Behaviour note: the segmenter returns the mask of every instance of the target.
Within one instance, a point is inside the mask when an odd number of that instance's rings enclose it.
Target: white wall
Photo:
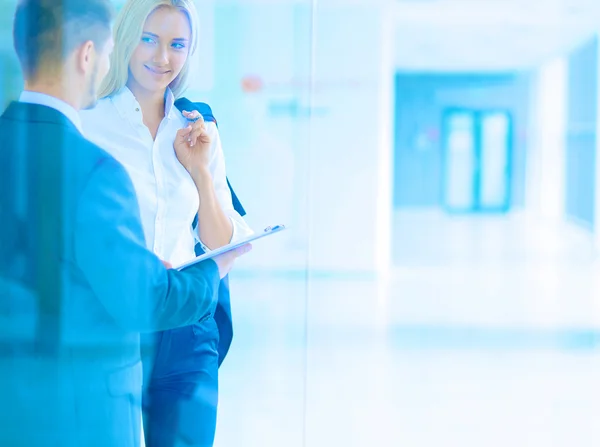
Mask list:
[[[311,131],[310,238],[310,265],[318,269],[369,271],[385,269],[389,263],[390,235],[391,231],[392,149],[393,60],[392,23],[387,20],[384,6],[363,5],[318,7],[316,12],[315,79],[315,103],[326,109],[325,115],[315,115],[311,122]]]
[[[257,230],[274,223],[290,224],[290,232],[256,243],[254,252],[240,261],[238,269],[315,270],[331,272],[374,272],[387,270],[390,256],[392,170],[393,60],[392,17],[381,3],[367,5],[331,4],[318,3],[314,11],[309,4],[215,5],[215,62],[214,89],[208,91],[199,84],[191,94],[211,102],[219,121],[230,177],[249,213],[248,220]],[[265,86],[257,93],[241,92],[239,81],[246,75],[257,75]],[[281,112],[287,108],[297,113]]]
[[[558,221],[563,219],[565,215],[565,196],[566,186],[565,179],[566,145],[566,118],[568,91],[568,66],[565,58],[561,57],[547,62],[537,70],[532,95],[532,114],[529,145],[528,151],[527,186],[526,202],[527,208],[540,218]]]

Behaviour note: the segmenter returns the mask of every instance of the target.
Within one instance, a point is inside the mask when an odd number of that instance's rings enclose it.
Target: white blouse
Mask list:
[[[199,240],[197,230],[191,227],[199,206],[199,199],[196,187],[190,175],[177,159],[173,146],[177,131],[189,124],[174,104],[174,96],[168,90],[165,106],[165,117],[159,127],[155,141],[143,122],[141,108],[131,91],[126,87],[111,97],[100,100],[95,108],[81,112],[83,132],[87,138],[108,152],[123,164],[130,176],[137,194],[147,247],[162,259],[176,265],[184,263],[194,257],[194,244]],[[215,123],[207,122],[206,126],[211,139],[209,170],[212,176],[218,202],[233,224],[232,242],[251,235],[252,231],[241,216],[234,210],[231,196],[227,183],[224,157],[218,131]]]

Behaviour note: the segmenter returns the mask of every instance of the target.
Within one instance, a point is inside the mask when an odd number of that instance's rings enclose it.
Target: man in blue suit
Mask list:
[[[228,273],[235,257],[247,251],[249,247],[181,271],[167,270],[159,258],[146,250],[135,191],[125,169],[110,156],[81,135],[78,110],[95,104],[97,88],[108,69],[112,45],[111,30],[112,12],[107,0],[22,0],[17,8],[14,25],[15,48],[23,70],[26,85],[19,101],[11,104],[0,119],[0,446],[89,447],[137,447],[140,443],[141,417],[141,391],[140,332],[151,332],[192,324],[215,311],[219,281]]]

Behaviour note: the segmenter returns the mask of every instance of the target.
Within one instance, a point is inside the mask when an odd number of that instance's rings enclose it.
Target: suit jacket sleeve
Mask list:
[[[162,330],[194,323],[213,310],[216,305],[219,280],[218,268],[212,260],[197,264],[183,272],[166,269],[156,255],[146,249],[137,199],[131,180],[123,167],[113,159],[104,159],[95,166],[79,199],[74,234],[75,259],[90,287],[108,311],[122,327],[136,331],[147,332]]]

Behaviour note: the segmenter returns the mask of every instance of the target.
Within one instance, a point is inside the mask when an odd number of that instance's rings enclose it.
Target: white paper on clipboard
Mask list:
[[[206,253],[195,258],[179,266],[173,267],[174,269],[179,271],[198,263],[214,257],[242,246],[246,244],[282,231],[283,231],[287,228],[283,225],[278,225],[266,228],[262,233],[255,234],[249,237],[221,247]]]

